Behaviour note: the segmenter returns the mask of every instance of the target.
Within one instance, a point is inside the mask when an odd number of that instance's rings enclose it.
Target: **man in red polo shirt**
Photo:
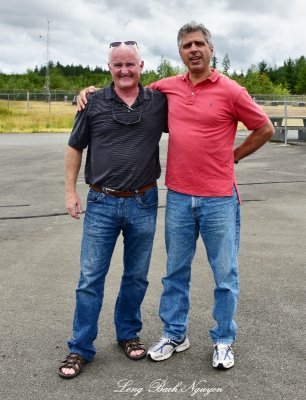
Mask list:
[[[167,198],[165,223],[167,256],[167,271],[163,281],[163,291],[160,303],[160,317],[164,324],[162,337],[147,353],[152,360],[159,361],[166,360],[175,352],[180,352],[189,348],[188,329],[189,293],[190,289],[191,265],[195,253],[197,238],[201,235],[215,280],[213,316],[217,324],[209,331],[213,344],[213,367],[221,369],[230,368],[234,365],[234,354],[231,346],[236,338],[237,325],[234,319],[239,294],[238,261],[240,234],[240,202],[235,177],[234,164],[258,149],[272,137],[274,130],[268,117],[241,86],[210,67],[210,61],[213,54],[213,46],[210,32],[201,24],[193,22],[184,25],[178,32],[178,46],[180,55],[188,70],[186,74],[163,79],[148,86],[163,92],[167,97],[168,103],[169,142],[166,174]],[[251,132],[245,141],[233,150],[237,125],[240,120]],[[85,101],[86,89],[80,94]]]

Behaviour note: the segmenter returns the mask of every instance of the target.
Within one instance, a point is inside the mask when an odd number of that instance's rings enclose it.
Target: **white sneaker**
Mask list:
[[[148,357],[155,361],[161,361],[170,358],[174,351],[175,352],[181,352],[188,349],[190,347],[190,343],[188,338],[186,337],[181,341],[176,341],[163,337],[157,342],[157,343],[148,350]]]
[[[233,367],[234,363],[234,353],[232,349],[230,344],[215,343],[214,345],[213,362],[212,364],[214,368],[223,369],[227,369]]]

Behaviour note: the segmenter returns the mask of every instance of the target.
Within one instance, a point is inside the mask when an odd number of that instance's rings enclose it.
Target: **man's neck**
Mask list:
[[[198,73],[194,73],[190,71],[189,72],[189,78],[192,84],[195,85],[203,81],[212,75],[212,72],[210,68],[202,72]]]
[[[129,106],[131,106],[135,101],[138,95],[139,91],[139,87],[137,86],[132,88],[124,89],[119,88],[115,86],[114,89],[117,95]]]

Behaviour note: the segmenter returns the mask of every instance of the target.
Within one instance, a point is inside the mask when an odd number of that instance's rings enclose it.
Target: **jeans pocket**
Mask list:
[[[87,203],[95,203],[103,199],[106,195],[104,193],[95,191],[96,190],[90,189],[87,196]]]
[[[148,190],[141,196],[136,196],[136,200],[139,206],[147,208],[155,206],[157,206],[158,202],[158,192],[157,188],[153,188]]]

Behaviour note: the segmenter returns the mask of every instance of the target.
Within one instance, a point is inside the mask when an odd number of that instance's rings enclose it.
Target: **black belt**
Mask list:
[[[111,196],[118,197],[134,197],[140,195],[140,196],[144,195],[145,191],[154,187],[157,187],[157,184],[158,183],[154,182],[147,185],[141,187],[135,190],[127,191],[119,191],[112,189],[98,186],[98,185],[92,184],[88,185],[94,190]]]

